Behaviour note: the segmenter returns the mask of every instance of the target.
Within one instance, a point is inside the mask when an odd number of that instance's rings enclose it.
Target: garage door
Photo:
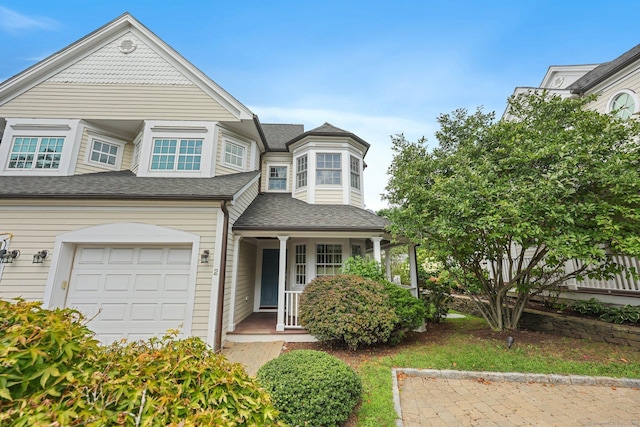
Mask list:
[[[137,247],[81,247],[77,248],[65,306],[76,308],[92,319],[87,326],[97,333],[100,341],[106,344],[124,338],[131,340],[145,339],[154,336],[161,336],[169,329],[178,329],[189,323],[189,297],[194,293],[189,291],[190,276],[191,248]]]

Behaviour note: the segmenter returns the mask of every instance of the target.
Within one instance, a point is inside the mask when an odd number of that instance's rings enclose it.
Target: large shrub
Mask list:
[[[332,341],[347,345],[350,349],[355,350],[360,346],[387,342],[398,321],[395,311],[390,305],[383,285],[359,276],[351,275],[320,276],[307,285],[301,297],[300,304],[300,321],[307,331],[321,341]]]
[[[248,425],[275,425],[276,412],[265,391],[237,364],[231,364],[211,350],[198,338],[176,340],[173,335],[130,343],[116,343],[109,347],[99,347],[89,331],[80,324],[81,316],[73,310],[43,310],[38,304],[19,302],[15,304],[0,302],[0,367],[0,425],[23,426],[85,426],[121,425],[130,426],[180,425],[185,426],[208,425],[243,426]]]
[[[259,369],[257,376],[258,380],[271,395],[283,421],[292,426],[337,426],[346,421],[361,397],[362,391],[361,381],[354,371],[342,361],[326,353],[312,350],[299,350],[290,352],[270,361]]]
[[[381,266],[377,261],[373,259],[356,256],[348,258],[345,262],[342,270],[344,274],[352,274],[361,276],[365,278],[373,280],[382,284],[390,306],[392,307],[396,314],[397,319],[389,340],[392,344],[396,344],[400,342],[406,332],[420,327],[423,323],[427,315],[427,311],[423,302],[413,296],[409,290],[394,284],[385,279]]]

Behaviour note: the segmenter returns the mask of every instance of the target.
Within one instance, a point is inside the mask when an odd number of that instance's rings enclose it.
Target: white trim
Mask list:
[[[290,164],[283,162],[273,162],[267,161],[266,166],[266,186],[265,188],[266,192],[280,193],[284,193],[291,192],[290,173]],[[270,176],[270,167],[286,167],[285,182],[285,189],[280,190],[270,189],[269,185],[271,177]]]
[[[149,120],[145,121],[140,150],[140,155],[137,175],[141,177],[157,176],[162,177],[212,177],[212,171],[213,163],[207,160],[215,157],[214,146],[214,138],[217,122],[195,121],[163,121]],[[200,170],[151,170],[154,140],[163,138],[180,139],[195,139],[202,140],[202,151],[200,155]],[[176,152],[176,163],[179,154]]]
[[[278,289],[278,305],[277,316],[276,331],[281,332],[285,330],[285,323],[284,319],[285,311],[285,298],[287,255],[287,241],[290,237],[285,235],[286,236],[277,236],[280,243],[279,248],[279,266]]]
[[[73,174],[75,167],[84,126],[76,119],[42,119],[20,118],[6,118],[6,125],[0,146],[0,166],[3,175],[22,176],[65,176]],[[15,137],[51,137],[64,138],[63,148],[61,153],[59,167],[55,169],[9,169],[8,164]]]
[[[636,115],[637,116],[640,111],[640,105],[638,95],[633,90],[629,89],[622,89],[617,91],[612,94],[607,102],[606,111],[608,113],[614,113],[613,108],[613,104],[615,99],[622,94],[626,94],[630,95],[634,103],[634,110],[632,116]]]
[[[84,163],[88,165],[98,166],[104,168],[114,170],[120,170],[122,165],[122,160],[126,142],[107,135],[104,133],[91,129],[87,129],[87,135],[88,137]],[[91,160],[91,156],[93,148],[93,143],[96,141],[103,142],[117,147],[116,160],[114,165],[110,165],[105,163]]]
[[[64,307],[68,288],[68,283],[71,273],[76,246],[80,244],[102,244],[106,245],[115,244],[138,245],[169,244],[189,245],[192,249],[188,289],[188,301],[187,312],[191,314],[186,318],[183,329],[186,336],[191,336],[197,271],[198,267],[200,237],[194,234],[174,229],[143,223],[113,223],[88,227],[64,233],[56,237],[51,259],[51,264],[45,287],[43,307],[48,308]]]
[[[234,246],[232,263],[232,275],[230,297],[229,318],[228,331],[232,333],[235,329],[235,306],[236,302],[237,282],[239,262],[240,247],[242,236],[234,236]]]
[[[207,332],[207,344],[214,349],[216,332],[216,325],[218,302],[218,290],[219,286],[225,286],[225,283],[220,284],[219,282],[220,272],[222,268],[222,251],[224,231],[224,213],[221,207],[218,209],[217,217],[215,243],[213,258],[213,268],[210,292],[210,297],[209,318]]]

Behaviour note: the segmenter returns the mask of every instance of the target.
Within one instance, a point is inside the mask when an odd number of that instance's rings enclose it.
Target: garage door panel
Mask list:
[[[109,257],[108,262],[111,264],[133,264],[135,261],[134,256],[135,252],[133,248],[112,248],[109,252]]]
[[[191,278],[191,248],[131,247],[116,247],[110,248],[80,247],[77,249],[67,297],[67,306],[77,308],[89,318],[94,318],[87,326],[97,333],[98,340],[106,344],[123,338],[134,340],[164,335],[168,329],[180,329],[189,319],[189,303]]]
[[[131,284],[131,274],[105,274],[105,283],[104,288],[105,292],[118,292],[116,291],[128,292],[130,288]]]

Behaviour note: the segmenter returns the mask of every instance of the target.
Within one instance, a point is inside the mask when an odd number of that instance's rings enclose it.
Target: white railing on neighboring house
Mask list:
[[[299,323],[299,306],[300,296],[302,293],[302,291],[285,291],[285,328],[294,329],[302,329],[302,327]]]
[[[636,258],[621,256],[614,256],[614,261],[618,264],[623,266],[623,271],[615,275],[612,279],[608,280],[591,279],[587,277],[580,281],[575,281],[574,285],[581,289],[594,289],[612,291],[640,292],[640,279],[632,277],[627,273],[633,269],[637,272],[640,272],[640,260]],[[573,268],[580,268],[583,264],[573,259]]]
[[[615,256],[614,259],[616,263],[623,266],[624,270],[609,280],[592,279],[585,276],[581,281],[571,280],[567,283],[570,289],[580,289],[588,291],[589,289],[611,291],[640,292],[640,278],[634,278],[627,273],[633,269],[637,272],[640,272],[640,259],[623,256]],[[574,260],[569,261],[568,271],[574,271],[583,265],[580,261]],[[504,262],[502,268],[503,277],[509,278],[509,267],[508,263]],[[493,278],[493,271],[490,265],[487,265],[487,269],[491,278]],[[531,259],[530,257],[524,257],[524,266],[527,266]]]

